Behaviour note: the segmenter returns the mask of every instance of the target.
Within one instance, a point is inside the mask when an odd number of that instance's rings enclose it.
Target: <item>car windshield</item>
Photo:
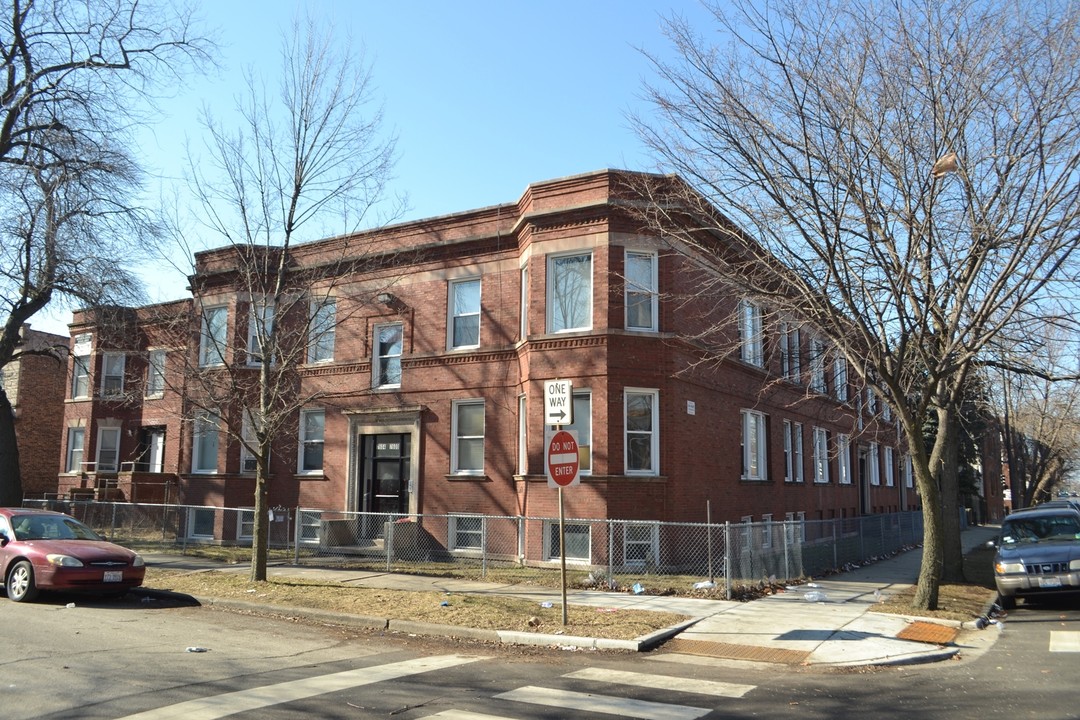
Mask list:
[[[1080,518],[1070,514],[1048,516],[1007,519],[1002,526],[1002,541],[1006,543],[1017,543],[1036,542],[1054,540],[1080,540]]]
[[[23,541],[30,540],[54,539],[101,540],[96,534],[86,526],[72,518],[63,516],[39,515],[18,515],[11,518],[11,522],[17,540]]]

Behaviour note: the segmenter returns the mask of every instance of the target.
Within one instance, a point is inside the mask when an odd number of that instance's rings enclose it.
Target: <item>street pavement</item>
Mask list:
[[[375,617],[339,614],[301,608],[287,608],[288,613],[342,624],[385,629],[392,632],[471,638],[495,642],[579,648],[648,651],[662,644],[659,652],[674,661],[701,661],[706,657],[724,661],[834,666],[885,665],[923,663],[976,655],[986,650],[996,638],[1002,623],[978,618],[964,623],[871,612],[872,607],[882,599],[911,587],[917,581],[922,549],[915,549],[855,569],[786,588],[783,592],[744,602],[575,590],[567,592],[567,603],[602,608],[664,611],[687,615],[690,621],[630,641],[533,632],[483,630]],[[560,590],[529,585],[503,584],[434,577],[288,565],[270,565],[268,576],[339,581],[345,585],[412,591],[433,591],[460,594],[510,596],[560,606]],[[209,569],[247,571],[247,566],[226,566],[217,561],[162,553],[143,553],[148,565],[164,569],[195,571]],[[977,525],[961,533],[965,553],[996,536],[997,527]],[[265,610],[266,605],[211,598],[196,598],[202,603]]]

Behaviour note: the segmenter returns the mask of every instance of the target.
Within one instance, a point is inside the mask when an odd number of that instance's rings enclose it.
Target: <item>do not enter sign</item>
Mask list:
[[[568,431],[558,431],[553,434],[548,444],[546,456],[546,462],[548,482],[549,487],[565,487],[578,484],[579,460],[577,439]]]

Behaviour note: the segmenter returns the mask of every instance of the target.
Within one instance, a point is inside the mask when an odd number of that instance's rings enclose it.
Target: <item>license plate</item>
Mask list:
[[[1038,579],[1040,588],[1058,588],[1062,587],[1061,579],[1057,577],[1042,577]]]
[[[123,571],[104,571],[104,582],[123,582]]]

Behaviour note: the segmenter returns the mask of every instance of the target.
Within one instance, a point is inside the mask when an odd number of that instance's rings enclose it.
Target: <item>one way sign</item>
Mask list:
[[[573,383],[568,380],[553,380],[545,382],[545,394],[544,399],[545,425],[567,425],[573,423],[573,404],[572,399]]]

